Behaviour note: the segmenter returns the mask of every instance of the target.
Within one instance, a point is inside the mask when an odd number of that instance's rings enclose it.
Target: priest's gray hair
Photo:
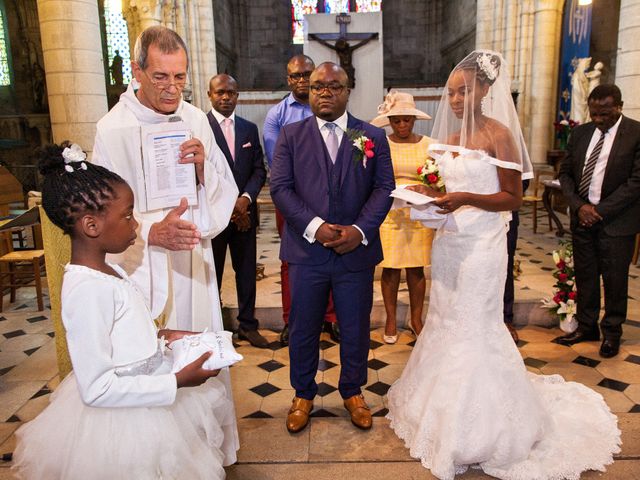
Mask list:
[[[155,45],[163,53],[169,54],[181,49],[187,54],[187,68],[188,66],[188,54],[186,45],[181,37],[175,31],[163,26],[153,26],[144,30],[137,38],[134,48],[134,57],[135,61],[142,70],[146,69],[147,63],[148,50],[151,45]]]

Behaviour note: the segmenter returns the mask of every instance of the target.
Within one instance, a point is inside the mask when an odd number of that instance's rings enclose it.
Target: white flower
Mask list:
[[[68,164],[72,162],[80,162],[86,159],[87,157],[78,144],[73,144],[69,147],[67,147],[63,150],[62,155],[64,159],[65,164]],[[86,170],[86,164],[83,169]]]
[[[559,251],[554,250],[552,256],[553,256],[554,264],[558,264],[560,260],[560,256],[558,252]]]
[[[566,315],[566,321],[570,321],[576,313],[577,309],[576,301],[570,299],[566,302],[560,302],[560,306],[557,311],[558,315],[562,315],[562,314]]]
[[[497,76],[498,73],[496,65],[491,61],[492,55],[488,53],[484,53],[479,55],[476,60],[480,68],[487,76],[488,80],[494,80]]]
[[[567,125],[568,127],[569,123],[568,120],[564,119],[559,122],[562,125]]]

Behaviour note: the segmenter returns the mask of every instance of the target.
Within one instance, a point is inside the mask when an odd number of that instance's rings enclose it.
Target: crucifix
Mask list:
[[[372,33],[347,33],[347,26],[351,21],[351,16],[345,13],[336,15],[336,22],[340,27],[339,33],[308,33],[308,39],[317,41],[323,45],[335,51],[340,59],[340,65],[347,73],[349,80],[349,88],[355,88],[355,69],[353,65],[352,58],[353,52],[379,36],[378,32]],[[347,42],[350,40],[361,40],[353,46]],[[330,41],[336,42],[331,45]]]

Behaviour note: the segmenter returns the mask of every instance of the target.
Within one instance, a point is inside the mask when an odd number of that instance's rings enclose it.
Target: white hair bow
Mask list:
[[[73,144],[69,147],[67,147],[63,150],[62,155],[65,165],[65,170],[68,172],[74,172],[74,169],[72,165],[69,165],[73,162],[81,162],[79,168],[83,170],[87,170],[87,165],[83,162],[87,157],[86,153],[84,152],[78,144]]]

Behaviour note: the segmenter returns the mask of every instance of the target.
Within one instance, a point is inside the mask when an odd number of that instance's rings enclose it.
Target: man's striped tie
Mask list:
[[[589,189],[596,163],[602,150],[605,136],[605,133],[601,133],[601,135],[593,150],[586,163],[578,190],[579,196],[588,201]]]

